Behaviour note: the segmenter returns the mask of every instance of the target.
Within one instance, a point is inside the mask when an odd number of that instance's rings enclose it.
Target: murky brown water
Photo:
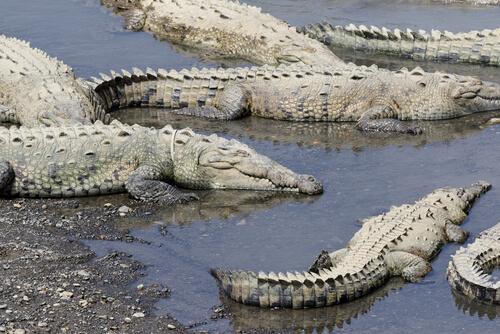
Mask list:
[[[251,118],[229,123],[218,123],[172,117],[160,110],[128,110],[114,115],[124,121],[159,126],[171,122],[177,127],[190,126],[198,131],[217,132],[229,138],[236,138],[298,172],[312,174],[324,182],[325,194],[315,197],[259,192],[200,192],[203,201],[173,208],[167,207],[150,221],[124,220],[118,223],[134,230],[134,236],[151,241],[150,245],[88,241],[100,253],[111,247],[133,254],[135,259],[153,265],[142,284],[163,283],[172,290],[171,297],[158,303],[184,324],[199,324],[195,330],[222,331],[243,327],[272,329],[292,327],[300,331],[328,331],[396,333],[414,332],[427,333],[456,331],[494,333],[498,332],[500,307],[479,305],[452,293],[444,275],[450,256],[460,246],[448,244],[433,262],[433,271],[420,283],[408,284],[395,280],[377,292],[358,301],[337,307],[303,311],[265,310],[237,305],[220,298],[218,286],[207,271],[214,266],[259,270],[304,270],[320,250],[341,248],[358,229],[356,219],[381,213],[392,205],[410,203],[438,187],[468,185],[483,178],[495,187],[476,204],[464,226],[473,236],[500,221],[497,205],[500,201],[500,149],[500,125],[485,126],[483,122],[499,114],[494,112],[448,121],[420,123],[427,132],[421,137],[394,135],[367,135],[356,132],[351,124],[298,124]],[[78,76],[89,77],[114,69],[137,67],[180,69],[195,66],[219,66],[214,63],[201,63],[198,59],[186,56],[147,34],[127,32],[120,29],[121,21],[91,0],[58,1],[54,0],[0,0],[0,33],[29,40],[36,46],[71,65]],[[498,28],[500,7],[475,9],[459,4],[445,5],[428,1],[325,1],[286,0],[258,1],[248,1],[295,25],[324,20],[340,24],[353,23],[397,28],[447,29],[455,32],[483,28]],[[500,83],[500,68],[417,63],[429,70],[442,70],[476,75]],[[235,316],[233,320],[210,321],[211,309],[224,302]],[[383,67],[415,66],[415,63],[386,59],[354,59],[366,63],[376,61]]]

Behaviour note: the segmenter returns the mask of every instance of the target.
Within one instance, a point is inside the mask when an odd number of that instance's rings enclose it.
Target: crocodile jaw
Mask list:
[[[317,194],[322,193],[323,189],[321,183],[312,176],[300,174],[296,174],[281,166],[281,171],[286,172],[283,174],[279,171],[276,173],[268,173],[267,175],[261,176],[259,172],[255,174],[249,174],[240,170],[237,166],[229,169],[219,169],[210,167],[206,167],[205,172],[207,175],[211,175],[211,187],[217,189],[238,189],[261,190],[297,192],[309,194]]]
[[[473,85],[469,85],[456,88],[451,94],[455,101],[457,103],[468,110],[469,112],[486,111],[500,109],[500,84],[489,82],[484,82],[479,80]]]
[[[310,194],[315,194],[322,193],[323,188],[320,182],[310,175],[297,174],[265,156],[259,154],[252,149],[247,151],[238,150],[236,154],[227,151],[222,154],[212,152],[202,155],[199,160],[200,168],[210,181],[212,188],[227,189],[245,189],[260,190],[289,191]]]

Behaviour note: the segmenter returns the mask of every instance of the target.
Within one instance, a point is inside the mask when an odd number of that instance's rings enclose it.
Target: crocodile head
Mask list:
[[[471,112],[475,112],[500,109],[500,84],[490,82],[486,82],[473,77],[461,76],[456,76],[459,82],[454,84],[450,95],[455,99],[455,103],[463,107]]]
[[[449,118],[461,116],[477,112],[500,109],[500,84],[491,82],[483,81],[475,77],[450,74],[441,72],[433,73],[426,73],[422,70],[418,68],[410,72],[410,76],[415,82],[420,93],[421,98],[414,99],[409,104],[414,110],[423,115],[427,113],[429,117],[421,117],[429,119]]]
[[[172,132],[174,142],[171,146],[175,183],[180,186],[201,189],[240,189],[263,190],[292,191],[310,194],[317,194],[323,191],[322,184],[310,175],[297,174],[275,162],[269,158],[258,153],[252,148],[236,140],[228,140],[215,135],[207,136],[196,134],[189,129],[178,130]]]

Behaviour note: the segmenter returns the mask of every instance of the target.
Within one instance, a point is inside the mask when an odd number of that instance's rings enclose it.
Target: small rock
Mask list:
[[[91,274],[84,270],[79,270],[77,273],[77,275],[82,277],[84,278],[88,278],[90,275]]]
[[[489,124],[499,124],[500,122],[500,118],[492,118],[486,123]]]
[[[119,213],[127,213],[131,211],[131,208],[127,206],[123,205],[125,206],[121,206],[118,210]]]
[[[145,317],[145,314],[141,312],[136,312],[138,313],[134,313],[132,316],[137,318],[141,318]]]
[[[59,296],[61,297],[72,298],[74,294],[73,292],[68,291],[65,291],[61,292]]]
[[[169,330],[175,330],[176,328],[177,327],[171,324],[168,324],[167,327]]]
[[[48,325],[48,323],[44,322],[39,322],[38,325],[38,327],[47,327]]]
[[[144,285],[142,284],[141,284],[137,286],[137,290],[143,290],[144,289]]]
[[[127,323],[131,323],[132,321],[132,319],[128,317],[126,317],[125,319],[124,317],[124,322]]]
[[[12,333],[17,334],[25,334],[26,331],[23,329],[17,329]]]
[[[1,304],[0,307],[0,309],[4,309],[7,308],[7,304]]]
[[[80,300],[79,303],[80,306],[83,307],[87,307],[88,305],[88,301],[84,300]]]

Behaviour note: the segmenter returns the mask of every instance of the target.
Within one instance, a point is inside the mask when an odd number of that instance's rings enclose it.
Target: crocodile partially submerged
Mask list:
[[[499,268],[500,260],[500,223],[491,228],[482,232],[476,237],[474,242],[465,247],[461,247],[452,258],[446,271],[446,276],[451,286],[456,290],[473,299],[488,303],[500,304],[500,278],[493,276],[488,272]]]
[[[42,124],[49,125],[69,125],[79,123],[90,124],[98,120],[109,121],[91,85],[85,80],[76,78],[72,70],[65,64],[55,58],[50,57],[44,52],[35,48],[31,48],[29,43],[13,38],[0,35],[0,122],[15,122],[31,127]]]
[[[405,31],[398,29],[391,30],[384,27],[380,28],[373,26],[369,28],[364,25],[357,27],[352,23],[347,26],[333,25],[325,21],[321,23],[311,24],[297,29],[310,37],[318,40],[333,48],[350,49],[363,52],[384,54],[417,60],[434,61],[442,61],[462,63],[470,63],[495,66],[500,66],[500,28],[492,30],[488,29],[457,33],[446,31],[433,30],[429,32],[423,30],[415,31],[409,29]]]
[[[146,106],[182,108],[171,112],[217,120],[233,120],[249,114],[268,118],[297,121],[357,121],[358,129],[369,130],[420,133],[421,129],[403,124],[403,120],[434,120],[458,117],[476,112],[500,109],[500,84],[485,82],[473,77],[441,73],[428,73],[419,68],[410,71],[403,69],[393,72],[375,67],[359,67],[351,64],[337,68],[295,64],[280,66],[276,68],[268,66],[247,68],[215,69],[197,69],[168,72],[164,70],[155,71],[148,69],[145,73],[135,68],[132,74],[124,70],[122,74],[112,71],[110,76],[102,74],[102,80],[95,78],[96,90],[106,110],[130,106]]]
[[[250,189],[292,191],[310,194],[322,193],[322,184],[311,176],[297,174],[262,155],[243,143],[222,138],[215,135],[208,136],[196,134],[189,129],[175,130],[170,126],[158,129],[124,125],[115,120],[108,126],[97,120],[96,124],[63,127],[21,128],[0,128],[0,194],[11,196],[38,197],[65,197],[101,195],[128,191],[133,198],[172,204],[191,200],[197,198],[194,194],[180,192],[173,185],[194,189]]]
[[[343,61],[320,45],[319,41],[329,46],[394,55],[417,60],[429,60],[465,62],[485,64],[496,66],[500,66],[500,29],[476,31],[455,34],[448,31],[442,32],[433,29],[430,33],[423,30],[416,31],[395,29],[394,31],[384,28],[349,25],[345,27],[339,25],[333,26],[327,22],[312,24],[299,28],[290,27],[287,23],[267,14],[262,14],[260,8],[226,0],[187,0],[183,1],[169,0],[101,0],[101,4],[113,9],[115,13],[124,16],[124,28],[131,30],[142,30],[150,32],[156,37],[174,43],[196,47],[205,50],[209,50],[208,57],[235,57],[245,59],[259,65],[298,62],[309,64],[331,65],[342,66]],[[471,0],[472,3],[493,5],[498,4],[498,0]]]
[[[208,56],[214,58],[222,58],[227,57],[244,59],[260,65],[301,62],[308,64],[335,64],[340,65],[345,63],[336,56],[322,43],[297,32],[295,28],[269,14],[263,14],[260,8],[226,0],[101,0],[101,4],[113,9],[116,14],[123,15],[125,21],[124,28],[131,30],[140,30],[151,32],[155,37],[175,43],[191,46],[209,51]]]
[[[458,226],[467,218],[467,213],[479,196],[489,190],[491,185],[483,180],[465,188],[441,188],[424,197],[412,205],[403,205],[399,207],[392,207],[390,211],[379,216],[366,218],[361,229],[357,232],[344,249],[331,253],[324,251],[315,259],[313,265],[305,272],[270,273],[223,269],[219,268],[213,269],[212,273],[221,283],[223,291],[232,299],[245,304],[263,307],[308,308],[328,306],[348,302],[367,294],[387,281],[390,276],[400,275],[405,279],[412,282],[422,279],[431,269],[429,262],[446,242],[464,242],[469,234]]]

